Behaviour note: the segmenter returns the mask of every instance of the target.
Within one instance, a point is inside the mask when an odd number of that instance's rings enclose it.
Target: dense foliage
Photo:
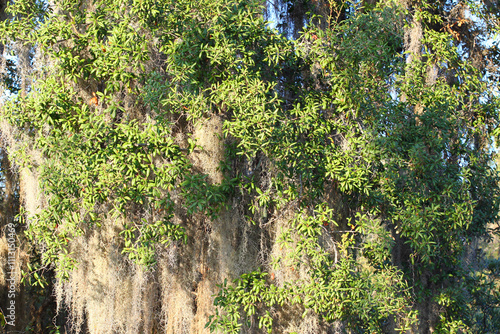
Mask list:
[[[260,269],[254,268],[231,283],[222,281],[207,328],[234,334],[255,325],[272,333],[276,315],[297,307],[303,315],[316,313],[324,324],[340,321],[353,332],[423,331],[429,326],[439,332],[492,332],[498,324],[498,267],[478,268],[468,267],[466,255],[477,238],[488,237],[497,218],[499,190],[493,148],[498,135],[499,108],[494,69],[474,63],[471,40],[492,38],[499,13],[473,2],[456,4],[448,1],[382,2],[373,5],[338,2],[323,4],[293,2],[292,13],[302,6],[305,27],[292,22],[298,38],[287,38],[263,19],[263,7],[255,1],[62,1],[46,2],[18,0],[8,6],[9,17],[0,28],[2,38],[28,46],[32,56],[31,83],[26,92],[6,100],[1,115],[13,126],[16,144],[10,147],[10,156],[20,168],[36,171],[46,200],[38,212],[27,212],[27,236],[41,251],[41,260],[29,266],[37,276],[29,277],[44,285],[39,268],[54,268],[58,278],[68,278],[77,261],[71,251],[72,239],[101,229],[105,221],[121,219],[121,252],[137,263],[154,270],[159,248],[178,239],[189,245],[186,222],[180,224],[173,219],[180,207],[190,217],[207,217],[215,221],[236,196],[245,204],[245,218],[261,228],[285,220],[276,231],[279,241]],[[224,178],[218,180],[194,167],[193,156],[203,150],[192,133],[199,124],[216,116],[222,120],[225,152],[219,168]],[[468,9],[468,15],[452,17],[459,5]],[[490,50],[492,64],[497,60],[494,46]],[[329,15],[317,16],[327,7]],[[420,47],[412,50],[416,37]]]

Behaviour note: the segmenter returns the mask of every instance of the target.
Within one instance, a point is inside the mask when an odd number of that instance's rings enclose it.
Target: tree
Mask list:
[[[490,237],[498,212],[498,180],[494,165],[494,139],[498,139],[497,42],[499,11],[490,3],[438,1],[292,2],[268,3],[270,17],[283,15],[277,30],[267,24],[260,1],[55,1],[51,3],[22,0],[10,4],[0,35],[21,49],[20,93],[4,102],[2,113],[9,156],[19,167],[27,238],[42,256],[30,263],[27,279],[42,285],[46,281],[37,273],[53,268],[58,307],[68,306],[72,331],[99,332],[153,332],[190,333],[220,330],[227,332],[379,332],[493,332],[500,306],[494,291],[499,268],[468,265],[477,252],[477,239]]]

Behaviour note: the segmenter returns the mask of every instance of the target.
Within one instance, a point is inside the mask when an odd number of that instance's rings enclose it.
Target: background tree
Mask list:
[[[498,209],[498,181],[494,166],[493,140],[498,136],[497,55],[498,11],[489,3],[438,1],[372,2],[298,1],[267,3],[267,13],[259,2],[169,1],[55,1],[50,3],[22,0],[11,3],[0,33],[8,43],[16,43],[20,93],[4,100],[2,133],[11,159],[19,167],[20,192],[27,238],[39,251],[27,268],[26,280],[38,285],[54,284],[58,309],[67,309],[69,318],[61,330],[92,333],[139,332],[195,333],[204,331],[301,333],[340,332],[493,332],[498,324],[497,265],[481,263],[476,240],[490,238]],[[265,22],[263,16],[279,18],[276,31]]]

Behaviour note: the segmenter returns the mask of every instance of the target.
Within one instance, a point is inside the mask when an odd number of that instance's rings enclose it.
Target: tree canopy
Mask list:
[[[31,257],[23,269],[26,283],[56,290],[58,309],[68,306],[68,318],[60,329],[93,333],[142,332],[194,333],[199,332],[401,333],[493,333],[500,328],[499,261],[486,261],[477,242],[498,233],[499,182],[496,167],[496,142],[500,137],[498,83],[500,11],[495,1],[408,0],[392,1],[295,0],[270,2],[253,1],[59,0],[51,1],[17,0],[7,3],[0,29],[4,52],[2,68],[4,95],[1,110],[3,146],[20,179],[18,229],[24,232]],[[88,289],[100,289],[99,297]]]

